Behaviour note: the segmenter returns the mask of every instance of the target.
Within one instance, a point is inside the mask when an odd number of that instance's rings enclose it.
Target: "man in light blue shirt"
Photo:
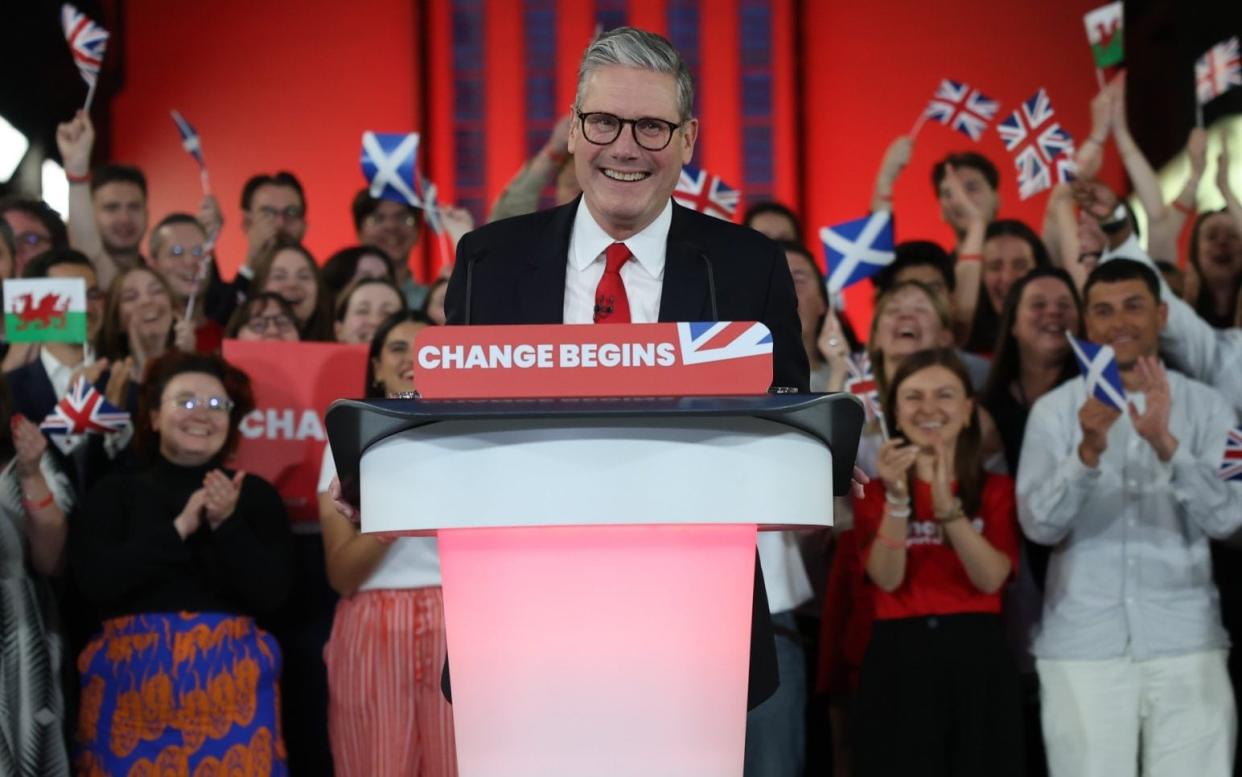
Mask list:
[[[1159,297],[1159,280],[1153,270],[1137,262],[1118,260],[1099,265],[1088,278],[1084,291],[1087,338],[1113,347],[1129,404],[1124,413],[1090,396],[1082,381],[1070,381],[1036,401],[1028,421],[1018,476],[1019,521],[1031,540],[1055,546],[1048,571],[1043,621],[1033,643],[1042,688],[1044,737],[1052,775],[1135,775],[1140,764],[1147,777],[1231,775],[1237,718],[1226,663],[1229,639],[1221,624],[1216,590],[1212,580],[1209,539],[1226,537],[1242,526],[1242,489],[1216,477],[1228,430],[1234,424],[1231,406],[1214,390],[1163,368],[1157,359],[1160,332],[1169,313]]]

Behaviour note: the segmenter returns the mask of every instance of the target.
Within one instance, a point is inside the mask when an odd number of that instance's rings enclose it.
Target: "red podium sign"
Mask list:
[[[428,328],[418,334],[413,376],[420,396],[430,399],[752,395],[766,393],[772,381],[772,337],[765,325],[753,322],[683,323],[584,325],[485,326]]]

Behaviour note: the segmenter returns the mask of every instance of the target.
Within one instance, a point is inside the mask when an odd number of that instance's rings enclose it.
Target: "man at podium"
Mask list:
[[[445,301],[448,324],[544,324],[637,323],[726,320],[763,322],[773,334],[773,386],[808,392],[809,368],[801,340],[793,283],[781,248],[760,233],[677,205],[671,199],[683,165],[691,161],[700,123],[692,116],[693,84],[687,66],[669,42],[661,36],[629,27],[607,31],[590,43],[580,66],[569,145],[582,195],[565,206],[487,224],[462,238]],[[779,682],[766,595],[756,562],[748,704],[752,709],[774,692]]]

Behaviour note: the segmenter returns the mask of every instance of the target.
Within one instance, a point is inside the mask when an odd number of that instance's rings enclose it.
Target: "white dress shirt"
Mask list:
[[[569,245],[563,313],[563,322],[567,324],[589,324],[594,322],[595,296],[597,287],[604,274],[606,263],[604,253],[608,246],[615,242],[593,218],[583,198],[579,202]],[[633,323],[654,323],[658,321],[668,236],[672,215],[672,202],[671,198],[656,219],[640,232],[624,241],[634,258],[623,265],[620,274],[625,287]]]
[[[41,348],[39,357],[58,401],[68,393],[70,378],[76,370],[89,366],[93,361],[84,359],[73,365],[66,365],[62,363],[46,348]]]
[[[1225,400],[1211,388],[1169,370],[1171,404],[1169,430],[1180,443],[1169,462],[1161,462],[1150,444],[1137,434],[1127,413],[1122,413],[1110,428],[1097,468],[1086,467],[1076,451],[1083,436],[1077,414],[1087,398],[1083,380],[1071,379],[1035,402],[1027,422],[1017,478],[1018,515],[1023,531],[1035,542],[1054,546],[1046,578],[1044,614],[1031,651],[1040,659],[1099,660],[1128,655],[1137,660],[1227,648],[1230,639],[1221,625],[1217,591],[1213,583],[1209,538],[1225,538],[1242,526],[1242,486],[1216,477],[1234,415]],[[1143,393],[1126,392],[1141,413],[1146,406]]]

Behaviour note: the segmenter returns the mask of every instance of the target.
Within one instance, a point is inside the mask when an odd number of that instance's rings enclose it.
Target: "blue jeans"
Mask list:
[[[797,626],[792,612],[772,613],[772,622],[777,631],[775,638],[780,684],[775,694],[753,710],[748,711],[745,747],[744,777],[803,777],[805,761],[805,713],[807,701],[807,679],[804,647],[792,635],[797,635]]]

